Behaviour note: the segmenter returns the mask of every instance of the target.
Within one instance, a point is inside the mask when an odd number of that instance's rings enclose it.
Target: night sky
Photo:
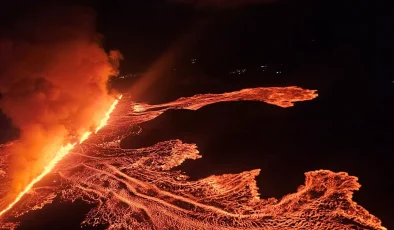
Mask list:
[[[355,195],[354,200],[380,219],[388,229],[394,227],[393,218],[394,214],[393,183],[394,123],[393,30],[392,10],[388,7],[368,1],[281,1],[266,4],[229,6],[222,5],[200,6],[164,0],[138,1],[115,0],[111,1],[76,1],[68,4],[80,4],[93,8],[97,14],[97,29],[104,37],[103,45],[107,49],[119,49],[124,56],[121,66],[121,75],[136,73],[136,77],[112,80],[110,86],[126,92],[146,73],[154,72],[156,80],[145,88],[131,92],[137,102],[160,103],[199,93],[220,93],[249,87],[297,85],[304,88],[317,89],[320,96],[314,100],[298,103],[294,107],[285,109],[258,102],[233,102],[210,105],[196,111],[169,111],[155,119],[141,125],[144,131],[140,136],[130,137],[122,142],[122,146],[136,148],[175,138],[190,143],[196,143],[203,158],[186,162],[178,168],[195,179],[215,174],[232,173],[261,168],[261,173],[257,180],[262,198],[282,196],[295,191],[304,181],[304,172],[320,169],[343,171],[358,177],[362,187]],[[65,229],[80,229],[79,225],[89,207],[83,204],[54,204],[24,216],[20,229],[58,229],[59,224]],[[8,6],[1,5],[0,29],[7,31],[14,21],[41,4],[19,1]],[[0,139],[1,143],[16,137],[18,133],[3,114],[0,118]],[[42,4],[65,4],[58,1],[47,1]]]

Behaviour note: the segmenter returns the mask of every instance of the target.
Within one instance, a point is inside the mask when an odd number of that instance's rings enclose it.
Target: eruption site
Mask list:
[[[118,62],[122,58],[120,53],[112,50],[109,55],[100,47],[99,36],[95,31],[94,14],[88,9],[68,7],[64,8],[50,7],[48,9],[30,14],[14,24],[10,30],[0,36],[0,55],[2,59],[0,63],[0,92],[2,96],[0,103],[0,108],[12,121],[15,126],[20,129],[20,138],[7,148],[9,155],[9,163],[1,168],[0,175],[8,179],[1,183],[0,195],[2,199],[0,203],[0,217],[32,188],[31,187],[50,171],[58,161],[74,147],[76,142],[82,141],[88,137],[90,133],[96,131],[106,124],[101,121],[116,98],[107,89],[108,77],[118,74]]]
[[[139,135],[143,130],[134,128],[139,124],[153,119],[169,109],[184,109],[195,110],[210,104],[226,101],[253,100],[273,104],[284,108],[292,106],[297,101],[311,100],[317,96],[316,91],[293,87],[282,87],[255,88],[220,94],[207,94],[178,99],[172,102],[156,105],[133,102],[129,94],[125,94],[116,107],[106,125],[96,135],[92,135],[84,142],[75,146],[54,168],[50,177],[60,181],[55,184],[45,180],[33,187],[29,193],[11,210],[4,215],[2,219],[4,226],[17,228],[18,217],[29,211],[39,209],[52,202],[56,196],[67,202],[81,199],[96,206],[87,215],[82,225],[97,225],[106,224],[108,229],[350,229],[384,229],[380,220],[351,200],[353,191],[358,190],[360,186],[355,177],[343,172],[336,173],[326,170],[320,170],[305,173],[306,179],[305,184],[299,187],[297,191],[278,200],[274,198],[266,199],[260,198],[255,178],[259,173],[258,169],[235,174],[215,175],[195,181],[189,180],[187,175],[179,171],[171,170],[187,159],[197,159],[201,157],[195,143],[184,143],[180,140],[168,140],[149,147],[137,149],[125,149],[120,147],[120,141],[128,135]],[[2,168],[7,164],[8,149],[16,143],[11,143],[3,147]],[[3,170],[5,176],[8,170]],[[2,179],[7,181],[7,175]]]
[[[293,106],[295,102],[311,100],[317,97],[316,91],[293,86],[284,87],[253,88],[220,94],[205,94],[182,98],[163,104],[154,105],[134,102],[129,94],[117,95],[106,88],[109,76],[118,74],[119,61],[122,57],[119,52],[113,51],[108,54],[99,46],[99,35],[95,33],[93,13],[86,9],[67,7],[60,10],[55,7],[28,15],[5,34],[0,35],[0,108],[21,131],[19,139],[0,146],[0,229],[18,229],[21,215],[43,208],[57,197],[66,202],[81,200],[94,205],[81,224],[95,226],[103,224],[109,229],[284,229],[336,229],[344,230],[365,229],[384,230],[381,221],[351,199],[354,191],[360,188],[357,178],[346,173],[321,170],[305,173],[305,184],[300,186],[297,191],[280,198],[261,199],[255,179],[261,170],[257,169],[236,174],[214,175],[194,181],[182,172],[173,169],[187,159],[202,158],[195,143],[184,143],[180,140],[167,140],[145,148],[135,149],[125,149],[120,147],[121,140],[130,135],[138,135],[144,131],[137,125],[155,118],[169,109],[197,110],[209,104],[232,101],[260,101],[285,108]]]

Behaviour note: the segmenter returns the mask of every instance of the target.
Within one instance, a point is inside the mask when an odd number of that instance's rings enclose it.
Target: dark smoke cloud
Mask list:
[[[255,4],[263,4],[276,2],[276,0],[170,0],[172,1],[181,3],[194,5],[198,7],[206,7],[225,8],[232,8],[240,6]]]
[[[0,108],[7,116],[11,118],[14,125],[20,129],[20,141],[9,149],[13,155],[13,191],[18,192],[37,175],[60,147],[85,132],[95,128],[113,101],[114,96],[109,94],[107,87],[108,76],[117,75],[119,62],[122,57],[119,52],[112,51],[108,55],[100,46],[100,36],[95,31],[95,15],[93,11],[84,8],[67,6],[57,7],[51,6],[44,10],[32,11],[27,15],[13,24],[7,32],[0,35],[0,93],[2,97],[0,101]]]

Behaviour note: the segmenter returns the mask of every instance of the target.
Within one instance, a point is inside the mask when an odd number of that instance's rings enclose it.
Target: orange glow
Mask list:
[[[17,196],[12,203],[11,203],[4,209],[0,211],[0,216],[1,216],[9,210],[17,203],[18,203],[23,196],[30,191],[35,184],[44,178],[47,174],[51,172],[52,170],[57,164],[60,161],[74,148],[77,143],[69,143],[66,145],[61,147],[52,160],[44,167],[43,171],[28,184]],[[116,99],[108,111],[105,115],[105,118],[101,121],[100,125],[96,130],[96,132],[104,126],[105,126],[109,118],[111,113],[122,96],[120,96],[119,99]],[[87,139],[91,133],[90,131],[86,131],[81,137],[79,143],[81,143]]]
[[[51,171],[62,158],[68,154],[70,150],[74,148],[75,144],[76,143],[72,144],[70,143],[66,145],[61,147],[60,149],[55,155],[54,159],[51,159],[53,160],[49,162],[49,164],[45,166],[43,172],[35,178],[26,186],[24,190],[20,192],[13,202],[11,203],[4,209],[0,212],[0,216],[2,215],[13,207],[30,189],[46,175]]]
[[[213,175],[201,179],[189,180],[187,175],[174,168],[180,165],[186,160],[195,160],[203,157],[195,143],[184,143],[180,140],[169,140],[160,142],[150,146],[137,149],[120,148],[121,140],[130,135],[139,135],[144,129],[136,130],[132,128],[144,122],[151,120],[170,109],[179,109],[196,110],[213,103],[233,101],[261,101],[284,108],[294,106],[295,102],[311,100],[318,96],[316,91],[294,87],[281,87],[255,88],[219,94],[204,94],[180,98],[174,101],[158,105],[140,104],[133,102],[130,95],[126,95],[119,103],[115,100],[116,113],[111,114],[112,119],[104,118],[103,124],[109,123],[99,134],[100,138],[90,137],[89,144],[83,143],[81,147],[71,152],[79,157],[68,157],[62,160],[56,168],[62,184],[45,184],[41,187],[35,185],[30,199],[23,199],[15,210],[14,216],[19,216],[28,211],[38,209],[53,201],[54,194],[59,194],[66,201],[84,200],[97,206],[88,212],[82,225],[95,225],[107,224],[109,229],[220,229],[229,230],[237,229],[244,230],[257,229],[266,230],[279,229],[283,230],[298,229],[341,229],[345,230],[360,229],[386,230],[381,221],[353,200],[353,192],[360,188],[357,177],[351,176],[344,172],[334,172],[327,170],[318,170],[305,173],[305,183],[295,191],[279,199],[274,198],[262,199],[255,178],[260,174],[260,168],[233,174]],[[144,113],[137,110],[136,104],[144,109]],[[109,111],[114,110],[112,105]]]
[[[100,122],[99,126],[96,128],[95,133],[97,133],[100,129],[106,125],[109,118],[110,118],[110,114],[112,113],[116,106],[118,102],[122,97],[122,95],[120,95],[118,100],[117,98],[111,106],[110,109],[106,112],[105,116]]]
[[[92,132],[88,131],[86,132],[81,136],[79,144],[80,143],[81,143],[85,141],[87,138],[88,140],[88,138]]]
[[[143,112],[145,110],[143,106],[138,104],[134,104],[136,105],[133,105],[133,111],[136,112]]]

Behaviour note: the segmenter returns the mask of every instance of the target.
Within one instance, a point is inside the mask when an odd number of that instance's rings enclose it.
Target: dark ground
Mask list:
[[[190,96],[197,93],[216,93],[241,89],[246,87],[295,85],[318,90],[319,97],[312,101],[297,103],[294,107],[285,109],[258,102],[234,102],[209,105],[197,111],[169,111],[157,118],[142,125],[143,135],[125,140],[122,144],[126,147],[138,147],[151,145],[160,141],[178,138],[186,142],[197,144],[203,158],[193,161],[187,161],[179,168],[195,179],[215,174],[234,173],[261,167],[261,174],[257,179],[262,197],[279,197],[295,191],[304,181],[304,172],[319,169],[347,172],[358,177],[362,186],[360,191],[355,193],[354,200],[383,221],[383,225],[389,229],[394,227],[393,179],[394,127],[392,120],[394,116],[393,102],[394,96],[392,48],[393,35],[390,10],[376,3],[372,4],[365,1],[332,1],[326,4],[302,1],[285,4],[265,5],[227,10],[208,9],[198,10],[191,7],[147,1],[147,3],[127,3],[121,0],[108,3],[90,2],[98,11],[98,30],[106,36],[106,47],[120,49],[126,58],[121,65],[122,73],[155,71],[156,81],[135,93],[136,100],[157,103],[173,100],[181,96]],[[26,215],[20,229],[60,229],[80,229],[79,225],[88,207],[82,204],[66,205],[54,204]],[[114,80],[113,87],[125,89],[139,81],[135,78]],[[7,139],[12,135],[5,119],[1,118],[1,138]],[[248,69],[244,75],[228,74],[237,69]],[[155,65],[161,56],[165,61],[163,65]],[[260,65],[268,65],[267,70],[263,72]],[[192,58],[197,58],[196,64],[189,63]]]

